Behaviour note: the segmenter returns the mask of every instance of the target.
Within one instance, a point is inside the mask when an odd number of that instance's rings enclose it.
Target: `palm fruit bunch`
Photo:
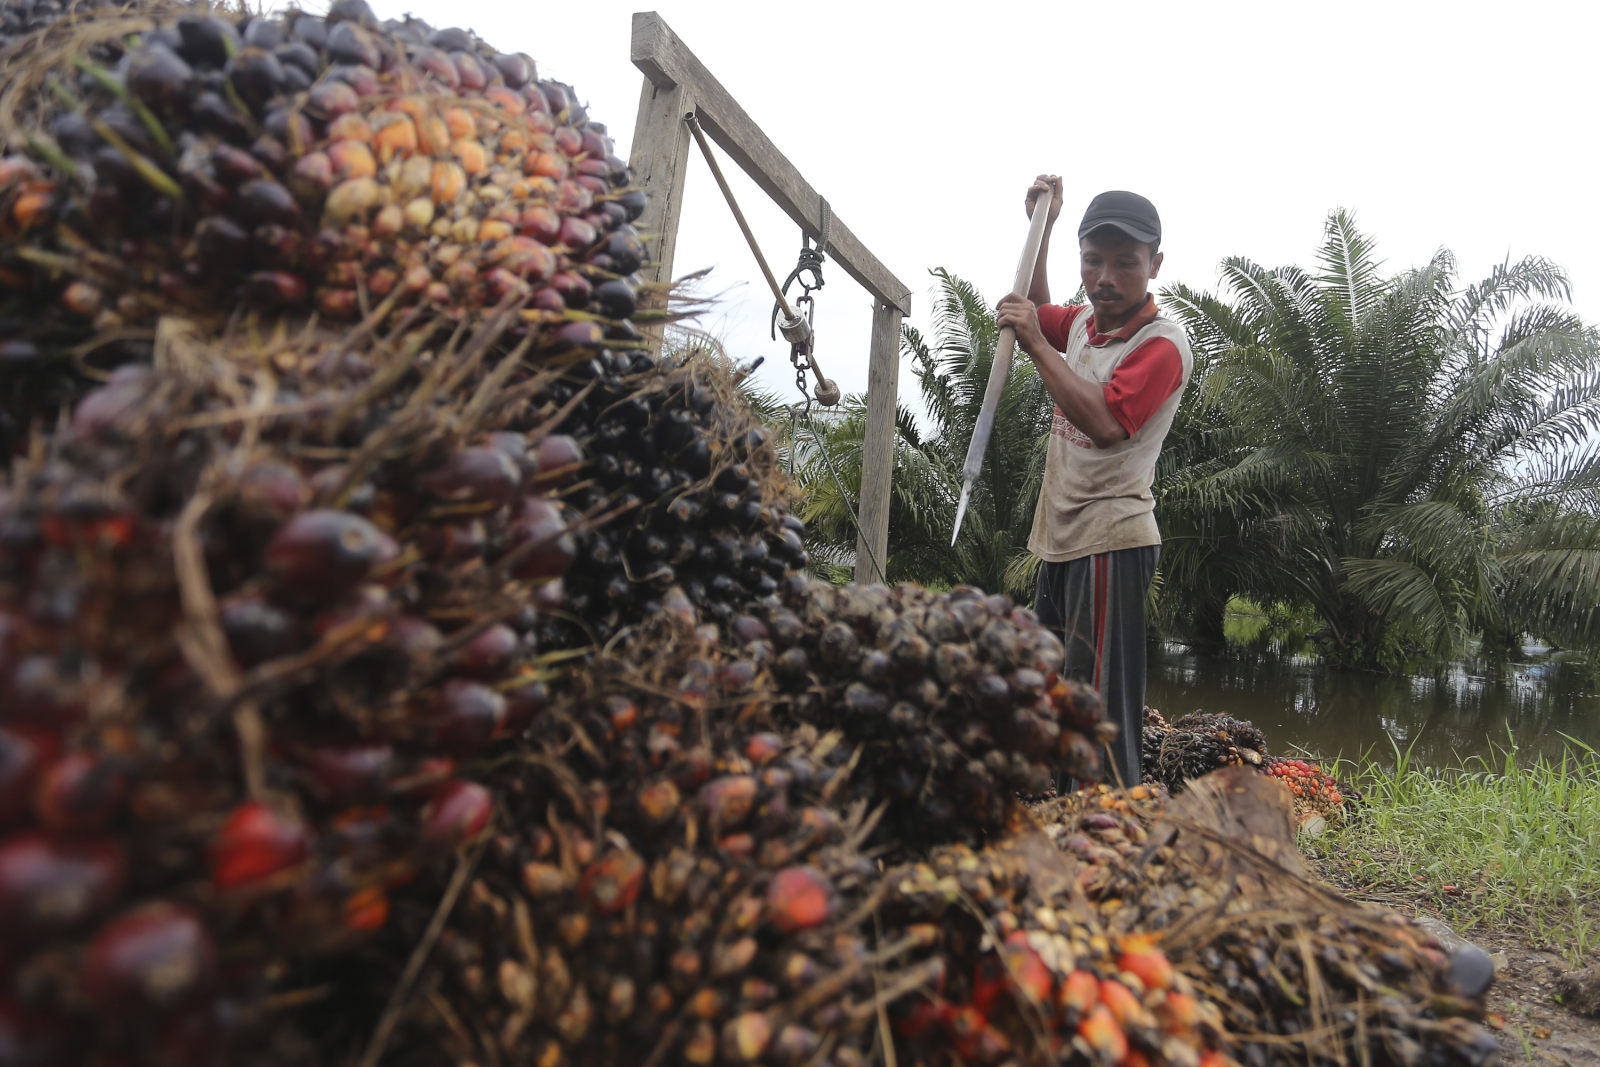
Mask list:
[[[1315,763],[1300,758],[1268,757],[1261,764],[1260,771],[1287,786],[1293,797],[1296,817],[1302,820],[1310,816],[1331,817],[1341,811],[1347,799],[1346,793],[1337,780]]]
[[[0,168],[0,403],[10,420],[0,512],[0,1044],[32,1062],[208,1062],[262,1021],[278,983],[324,953],[343,953],[416,904],[454,848],[486,831],[494,806],[482,769],[548,702],[550,649],[541,649],[582,529],[606,516],[581,514],[570,501],[584,460],[571,400],[603,379],[657,388],[629,345],[637,202],[603,138],[561,86],[535,81],[526,58],[494,55],[464,32],[377,24],[363,4],[339,3],[329,15],[237,16],[163,4],[100,10],[40,3],[6,24],[0,132],[9,152]],[[329,325],[352,307],[363,315],[352,327]],[[324,159],[337,182],[319,190]]]
[[[1493,1037],[1481,1024],[1484,991],[1493,975],[1481,953],[1449,953],[1434,935],[1394,911],[1351,901],[1308,874],[1297,850],[1287,796],[1251,768],[1234,768],[1212,775],[1175,799],[1148,785],[1120,791],[1101,786],[1033,809],[1056,847],[1087,865],[1077,873],[1077,886],[1094,905],[1110,937],[1148,935],[1203,998],[1221,1007],[1235,1057],[1250,1066],[1363,1062],[1401,1067],[1481,1067],[1497,1053]]]
[[[40,3],[0,56],[6,81],[0,126],[0,363],[7,452],[18,446],[28,418],[75,401],[84,386],[79,367],[103,372],[148,356],[150,327],[165,313],[216,324],[242,307],[353,322],[381,301],[458,317],[511,301],[545,347],[631,337],[643,248],[630,223],[644,206],[602,125],[590,122],[568,86],[538,79],[528,56],[497,52],[460,29],[435,30],[416,20],[380,24],[364,0],[337,0],[325,17],[298,12],[253,16],[150,0],[123,8]]]
[[[13,42],[53,23],[70,11],[82,13],[114,6],[115,0],[11,0],[0,7],[0,50],[6,49]]]
[[[1112,730],[1093,691],[1054,673],[1061,660],[1060,642],[1026,609],[968,587],[939,594],[914,585],[833,587],[817,584],[786,602],[762,604],[727,621],[727,640],[772,674],[779,692],[781,720],[839,732],[860,749],[860,761],[875,804],[886,802],[885,841],[912,848],[958,840],[972,841],[1004,829],[1018,806],[1017,796],[1045,793],[1054,771],[1086,779],[1098,775],[1098,748]]]
[[[561,606],[559,579],[573,559],[569,514],[558,497],[579,459],[571,439],[499,429],[491,417],[535,418],[541,404],[518,387],[560,370],[524,368],[516,349],[496,355],[490,327],[466,339],[433,321],[324,340],[161,337],[153,366],[130,364],[85,396],[55,436],[36,435],[13,466],[0,508],[0,934],[6,963],[0,1020],[15,1008],[72,1063],[118,1047],[136,1062],[204,1060],[224,1037],[222,1023],[269,995],[272,975],[297,956],[336,950],[384,925],[394,894],[489,823],[493,802],[473,764],[518,731],[547,700],[530,641],[540,616]],[[419,382],[400,369],[423,357],[429,368]],[[371,375],[352,384],[345,360],[357,360]]]
[[[1158,1064],[1215,1067],[1230,1063],[1220,1014],[1170,962],[1152,937],[1143,933],[1112,934],[1079,891],[1077,866],[1034,834],[1023,834],[976,852],[964,845],[942,846],[927,859],[890,870],[882,913],[885,924],[918,923],[932,927],[947,966],[939,988],[911,993],[890,1010],[904,1056],[919,1064],[1057,1063],[1151,1067]]]
[[[525,745],[497,762],[487,775],[503,812],[478,855],[462,863],[468,879],[435,944],[427,939],[433,909],[410,911],[349,960],[339,1000],[304,1013],[300,1030],[316,1034],[324,1058],[342,1062],[361,1050],[405,960],[425,944],[436,961],[390,1042],[408,1063],[594,1063],[864,1065],[877,1035],[877,992],[891,998],[933,984],[943,966],[931,951],[937,932],[925,927],[875,933],[870,915],[881,892],[878,864],[860,849],[873,819],[866,804],[840,805],[855,766],[850,745],[814,729],[772,732],[770,695],[755,684],[749,662],[721,647],[715,629],[699,628],[686,596],[669,592],[661,620],[599,654],[532,722]],[[419,899],[439,899],[444,872],[435,871],[435,889]]]
[[[591,381],[556,383],[550,395],[572,409],[567,421],[584,429],[578,440],[595,457],[567,502],[578,510],[612,517],[577,533],[578,562],[567,582],[570,622],[553,621],[557,643],[602,642],[622,628],[657,614],[668,591],[678,591],[708,620],[726,621],[762,602],[800,596],[808,585],[801,521],[787,511],[788,493],[769,434],[753,421],[730,370],[704,359],[658,368],[648,356],[636,353],[625,372],[597,374]]]
[[[1140,741],[1143,780],[1145,784],[1154,784],[1156,780],[1152,770],[1159,756],[1161,741],[1170,729],[1170,725],[1160,711],[1147,705],[1143,710],[1143,717]]]
[[[1253,723],[1238,720],[1228,715],[1196,712],[1181,717],[1168,726],[1154,709],[1147,709],[1144,735],[1141,741],[1145,779],[1164,785],[1173,792],[1182,791],[1185,782],[1228,766],[1246,765],[1259,766],[1267,754],[1265,736]]]

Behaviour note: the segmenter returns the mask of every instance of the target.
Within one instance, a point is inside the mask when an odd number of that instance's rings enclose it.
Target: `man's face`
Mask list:
[[[1099,323],[1113,322],[1119,325],[1142,306],[1148,294],[1148,283],[1158,275],[1163,256],[1160,252],[1152,256],[1149,246],[1109,227],[1094,231],[1080,240],[1080,262],[1082,283]]]

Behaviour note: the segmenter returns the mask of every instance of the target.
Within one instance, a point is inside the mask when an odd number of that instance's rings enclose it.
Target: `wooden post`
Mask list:
[[[824,200],[745,111],[655,12],[638,12],[632,18],[631,59],[646,78],[629,166],[651,200],[638,224],[652,255],[651,278],[670,283],[690,136],[682,116],[693,110],[702,129],[808,236],[820,242]],[[821,251],[872,295],[875,307],[869,360],[868,415],[859,517],[862,523],[855,573],[857,581],[880,581],[871,559],[885,561],[893,465],[894,419],[897,395],[899,333],[902,316],[910,313],[910,291],[862,243],[835,214],[828,224],[828,246]]]
[[[689,149],[689,132],[682,117],[694,107],[690,90],[657,70],[653,78],[647,70],[642,89],[629,163],[634,182],[647,194],[645,211],[635,223],[646,245],[649,261],[642,271],[647,279],[663,286],[670,285]],[[642,306],[662,311],[667,304],[665,289],[646,295]],[[633,49],[635,57],[648,42],[640,43],[641,24],[635,19]],[[658,350],[662,340],[660,328],[646,328],[646,335]]]
[[[901,311],[891,304],[879,302],[874,306],[869,363],[867,426],[864,439],[860,509],[861,532],[858,536],[854,580],[858,583],[882,583],[887,579],[878,573],[874,563],[887,568],[888,527],[892,484],[895,428],[894,421],[897,392]]]

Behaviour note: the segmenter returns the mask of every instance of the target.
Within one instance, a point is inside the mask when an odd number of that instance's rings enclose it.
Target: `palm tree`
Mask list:
[[[1225,260],[1221,274],[1232,301],[1178,286],[1164,293],[1167,306],[1187,325],[1207,369],[1188,401],[1198,461],[1167,470],[1164,519],[1191,523],[1234,591],[1307,604],[1321,617],[1325,647],[1338,661],[1372,666],[1392,662],[1406,647],[1453,655],[1476,633],[1552,629],[1593,639],[1600,588],[1594,451],[1581,446],[1600,425],[1600,337],[1570,310],[1568,282],[1558,267],[1538,257],[1502,264],[1481,281],[1458,289],[1453,258],[1442,250],[1427,266],[1384,277],[1370,241],[1345,211],[1329,215],[1317,272],[1289,266],[1270,271],[1242,257]],[[1198,568],[1178,545],[1163,561]]]
[[[887,578],[892,582],[911,580],[937,586],[964,582],[1031,600],[1035,570],[1026,546],[1041,477],[1052,408],[1042,383],[1025,355],[1016,355],[985,460],[958,542],[950,546],[950,533],[962,484],[962,466],[981,402],[999,333],[992,308],[973,285],[941,268],[930,272],[939,281],[930,340],[913,326],[902,329],[901,353],[910,356],[928,421],[924,429],[903,404],[897,410]],[[803,510],[818,556],[848,554],[857,536],[848,511],[858,499],[866,411],[861,397],[849,396],[839,419],[819,428],[811,445],[797,443],[797,475],[808,496]]]

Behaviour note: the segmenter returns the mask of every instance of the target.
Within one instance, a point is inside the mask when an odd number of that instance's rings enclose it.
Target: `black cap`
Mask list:
[[[1092,200],[1084,216],[1078,232],[1080,240],[1098,227],[1108,225],[1117,228],[1136,240],[1148,244],[1159,244],[1161,237],[1161,223],[1155,207],[1146,197],[1127,191],[1115,190],[1101,193]]]

